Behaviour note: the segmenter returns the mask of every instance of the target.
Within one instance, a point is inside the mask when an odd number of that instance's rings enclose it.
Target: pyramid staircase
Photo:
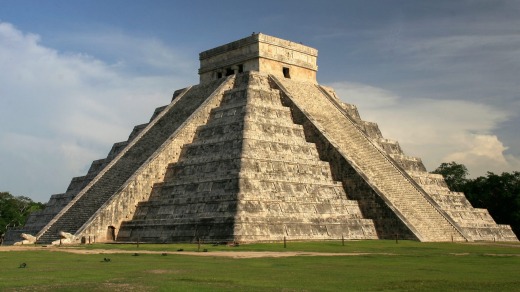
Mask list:
[[[39,243],[49,243],[59,239],[59,232],[63,231],[74,234],[108,201],[112,198],[127,181],[171,135],[205,100],[223,81],[219,80],[211,83],[177,92],[172,103],[159,112],[154,113],[155,118],[135,135],[127,145],[83,188],[36,236]],[[142,201],[148,194],[139,194]]]
[[[363,219],[357,202],[348,199],[341,184],[332,180],[329,163],[320,160],[315,145],[305,141],[303,128],[292,121],[290,109],[282,105],[279,90],[270,90],[266,75],[251,73],[238,76],[234,89],[226,92],[220,105],[212,110],[207,123],[197,129],[194,141],[184,146],[179,161],[169,166],[163,183],[156,185],[149,200],[140,203],[132,220],[122,224],[117,240],[127,241],[134,240],[160,242],[194,241],[200,239],[207,241],[266,241],[281,240],[285,237],[295,240],[314,239],[338,239],[343,236],[353,239],[377,239],[372,220]]]
[[[287,97],[312,126],[320,132],[328,142],[364,179],[416,236],[420,241],[433,241],[466,240],[467,238],[459,227],[415,182],[411,177],[380,148],[347,116],[341,106],[316,85],[308,82],[299,82],[272,77],[273,81],[280,87]]]
[[[383,137],[376,123],[362,121],[355,105],[345,103],[341,102],[332,88],[319,85],[320,89],[342,108],[350,118],[372,141],[377,146],[387,153],[394,162],[407,172],[410,176],[443,211],[454,221],[470,240],[477,241],[517,241],[517,238],[509,225],[497,224],[495,222],[486,209],[474,208],[462,192],[454,192],[449,189],[442,175],[427,172],[420,158],[414,157],[406,156],[397,141],[386,139]]]
[[[49,201],[45,204],[45,208],[34,212],[29,215],[23,228],[15,230],[8,230],[5,238],[4,243],[9,244],[13,244],[20,240],[20,234],[24,233],[33,235],[37,234],[71,202],[81,190],[87,186],[100,172],[103,168],[115,158],[142,129],[144,129],[147,124],[135,126],[127,141],[114,143],[106,158],[95,160],[92,163],[86,175],[72,178],[65,193],[51,195]],[[157,114],[166,107],[161,107],[156,109],[152,117],[152,121]]]

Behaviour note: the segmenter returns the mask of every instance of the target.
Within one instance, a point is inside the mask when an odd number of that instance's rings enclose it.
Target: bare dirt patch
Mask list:
[[[494,246],[509,247],[516,248],[520,248],[520,242],[469,242],[463,244],[474,245],[483,245]]]
[[[162,251],[149,251],[143,250],[137,251],[99,249],[89,250],[71,247],[61,247],[49,246],[45,247],[39,246],[0,246],[0,252],[19,251],[36,251],[65,252],[77,254],[133,254],[137,253],[142,254],[169,254],[199,256],[227,257],[234,258],[258,258],[271,257],[275,258],[280,257],[309,256],[354,256],[377,255],[396,255],[389,253],[334,253],[312,252],[293,252],[245,251],[219,251],[197,252],[184,251],[180,252]]]
[[[520,254],[483,254],[486,256],[490,256],[505,257],[520,257]]]
[[[176,272],[177,271],[169,270],[162,270],[159,269],[155,270],[149,270],[145,271],[146,273],[157,274],[175,274]]]
[[[450,253],[451,255],[460,256],[466,256],[471,254],[468,253]]]

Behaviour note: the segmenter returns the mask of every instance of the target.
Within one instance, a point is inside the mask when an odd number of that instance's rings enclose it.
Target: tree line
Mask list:
[[[482,176],[472,179],[468,178],[469,173],[465,165],[452,162],[447,163],[442,163],[437,169],[432,172],[443,175],[450,190],[464,193],[474,208],[486,208],[497,224],[509,224],[515,234],[520,238],[520,172],[516,171],[511,173],[505,172],[499,175],[489,171],[486,176]]]

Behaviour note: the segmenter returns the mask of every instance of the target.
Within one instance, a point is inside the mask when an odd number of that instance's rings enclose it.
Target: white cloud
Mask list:
[[[126,140],[134,125],[147,122],[156,107],[168,104],[174,90],[187,86],[196,79],[196,70],[190,63],[182,62],[177,53],[156,40],[131,38],[120,34],[112,44],[123,57],[120,64],[112,64],[81,52],[77,53],[65,53],[43,46],[39,36],[22,32],[9,23],[0,23],[0,135],[0,191],[9,191],[16,195],[27,195],[44,202],[53,193],[64,192],[71,178],[85,174],[92,160],[105,157],[113,143]],[[106,45],[106,35],[101,34],[98,41],[92,33],[88,38],[92,51],[96,44]],[[137,66],[143,69],[140,74],[133,69]],[[128,56],[138,52],[135,61]],[[185,65],[168,64],[169,60]],[[110,50],[110,46],[98,50]]]
[[[463,161],[466,166],[473,171],[472,175],[483,175],[487,172],[492,172],[497,173],[517,171],[520,169],[520,159],[512,155],[507,155],[503,152],[508,149],[503,144],[496,135],[466,135],[466,139],[462,142],[465,148],[464,151],[451,153],[444,157],[443,161]]]
[[[509,112],[486,105],[462,100],[438,100],[423,98],[414,99],[401,97],[389,91],[363,84],[343,82],[331,84],[343,101],[357,106],[361,116],[364,120],[377,122],[385,138],[398,140],[407,155],[417,156],[422,158],[427,168],[433,170],[443,162],[456,161],[467,166],[472,176],[482,175],[489,171],[501,172],[517,170],[520,166],[516,157],[503,154],[507,148],[493,133],[499,124],[512,116]]]
[[[167,46],[160,40],[153,38],[142,38],[125,34],[120,31],[116,31],[112,29],[106,28],[101,32],[70,35],[62,36],[60,42],[75,47],[83,47],[93,51],[97,55],[101,55],[114,61],[111,66],[119,70],[124,69],[126,74],[137,75],[141,75],[144,73],[150,75],[167,73],[180,75],[197,66],[197,53],[192,56],[186,56],[180,52],[172,52],[172,48]]]

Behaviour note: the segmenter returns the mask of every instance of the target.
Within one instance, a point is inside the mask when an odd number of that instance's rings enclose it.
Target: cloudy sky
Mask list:
[[[489,172],[520,171],[520,138],[517,131],[520,122],[520,1],[344,1],[160,1],[116,1],[0,0],[0,190],[46,202],[51,194],[64,192],[72,177],[85,175],[92,160],[105,157],[113,143],[126,140],[134,125],[147,122],[156,107],[168,104],[174,90],[198,83],[198,53],[258,32],[302,43],[318,49],[318,82],[333,87],[345,102],[356,104],[365,120],[377,122],[386,138],[398,140],[408,155],[421,157],[429,171],[443,162],[456,161],[466,165],[473,177]]]

